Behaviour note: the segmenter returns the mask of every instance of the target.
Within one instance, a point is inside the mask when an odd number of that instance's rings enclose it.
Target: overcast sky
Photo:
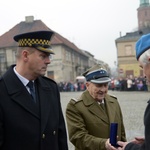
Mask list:
[[[17,24],[25,20],[25,16],[34,16],[34,20],[41,20],[51,29],[55,31],[75,44],[79,48],[88,51],[95,56],[96,59],[100,59],[107,63],[111,66],[114,66],[114,60],[115,62],[117,57],[116,50],[115,41],[120,35],[120,31],[123,36],[128,32],[136,31],[138,25],[137,18],[137,9],[139,6],[140,0],[44,0],[40,1],[36,0],[1,0],[0,9],[0,35],[1,35],[8,31]]]

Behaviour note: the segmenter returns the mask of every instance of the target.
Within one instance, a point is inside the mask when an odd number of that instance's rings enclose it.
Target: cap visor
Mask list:
[[[44,52],[52,54],[55,54],[51,48],[43,48],[42,46],[39,46],[35,47],[36,49],[41,51]]]
[[[102,78],[96,79],[90,81],[90,82],[99,84],[103,83],[107,83],[111,81],[111,79],[107,77]]]

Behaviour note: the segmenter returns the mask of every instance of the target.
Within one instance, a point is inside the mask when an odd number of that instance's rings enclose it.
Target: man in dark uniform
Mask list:
[[[51,48],[50,44],[50,40],[54,32],[50,31],[37,31],[35,32],[31,32],[18,35],[15,36],[14,39],[19,44],[16,55],[16,65],[12,65],[5,74],[1,77],[0,82],[0,150],[68,150],[67,141],[66,129],[64,120],[61,108],[60,97],[59,91],[56,83],[52,80],[44,76],[46,72],[48,64],[51,62],[50,57],[54,53]]]
[[[143,137],[137,137],[131,142],[122,142],[120,141],[117,143],[123,147],[118,149],[121,150],[150,150],[150,101],[149,99],[147,107],[145,111],[144,117],[145,133],[145,138]],[[136,46],[136,59],[138,60],[139,64],[139,65],[143,70],[143,72],[146,77],[148,83],[150,83],[150,34],[146,34],[148,35],[144,35],[137,41]]]
[[[115,150],[116,148],[110,144],[109,140],[110,134],[110,124],[113,123],[118,123],[118,139],[122,141],[126,141],[125,131],[123,121],[122,112],[116,97],[111,95],[107,94],[108,90],[108,84],[111,80],[108,75],[107,71],[99,65],[96,65],[88,70],[83,74],[87,80],[86,85],[86,89],[78,99],[73,98],[71,99],[67,106],[66,112],[66,116],[68,128],[69,138],[73,145],[74,145],[76,150]]]

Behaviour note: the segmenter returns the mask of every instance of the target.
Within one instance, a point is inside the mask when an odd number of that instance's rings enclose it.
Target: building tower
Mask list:
[[[138,23],[138,29],[141,30],[145,28],[149,28],[150,26],[150,9],[149,0],[140,0],[140,4],[138,10],[137,8],[138,13],[137,11]]]

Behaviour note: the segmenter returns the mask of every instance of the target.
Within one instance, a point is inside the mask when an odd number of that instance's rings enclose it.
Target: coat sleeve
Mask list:
[[[0,150],[2,146],[4,140],[2,139],[4,139],[4,135],[3,122],[3,117],[2,112],[0,107]]]
[[[67,134],[66,129],[65,122],[61,106],[60,99],[60,95],[58,91],[58,90],[57,88],[57,93],[59,101],[59,111],[58,109],[59,113],[59,132],[58,130],[59,134],[58,132],[59,136],[58,141],[59,145],[58,143],[59,149],[60,150],[68,150],[67,138]]]
[[[116,114],[120,114],[118,116],[120,117],[117,117],[121,119],[119,119],[120,125],[120,127],[119,130],[120,128],[119,133],[119,137],[120,135],[119,140],[120,140],[124,142],[126,142],[127,141],[126,136],[124,124],[123,119],[122,111],[120,105],[116,96],[110,95],[111,99],[112,97],[114,101],[115,99],[114,103],[115,102],[116,109],[118,113]]]
[[[127,141],[126,138],[125,128],[124,125],[122,112],[120,106],[118,102],[118,106],[120,113],[121,118],[120,116],[121,120],[121,141],[127,142],[125,141]]]
[[[71,100],[68,104],[66,110],[66,116],[68,128],[69,138],[72,143],[76,148],[80,149],[93,150],[95,149],[100,150],[104,150],[105,148],[105,143],[107,139],[100,138],[90,135],[86,129],[86,125],[82,116]]]

